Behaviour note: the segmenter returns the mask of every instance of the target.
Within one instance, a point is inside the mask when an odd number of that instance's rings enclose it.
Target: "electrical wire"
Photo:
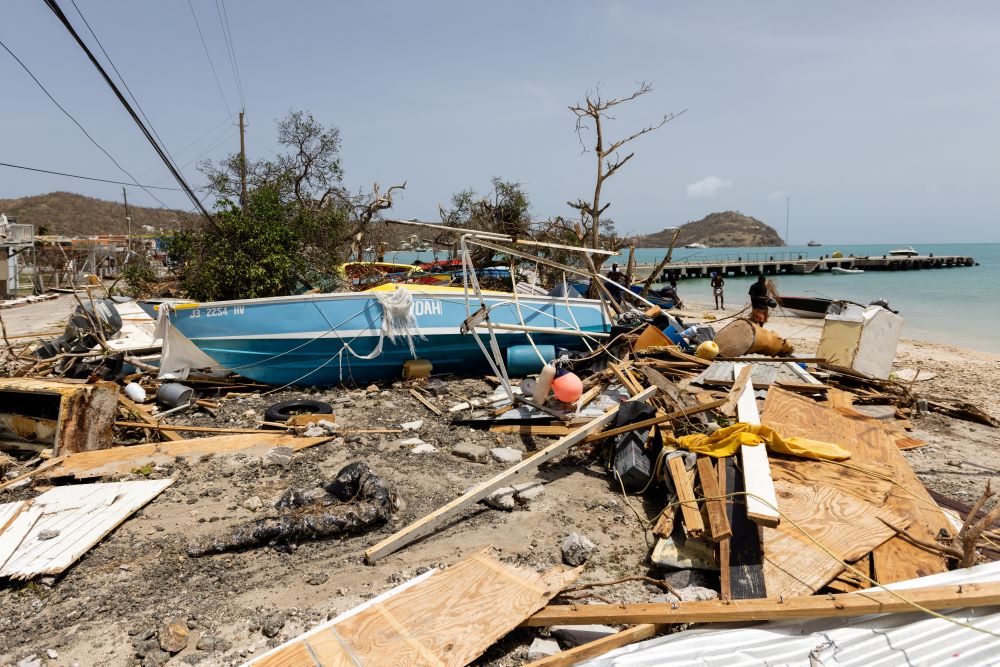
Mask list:
[[[62,176],[92,181],[128,186],[138,185],[144,189],[151,189],[175,191],[181,191],[180,188],[151,185],[144,185],[122,181],[113,180],[68,173],[31,167],[4,162],[0,162],[0,166],[25,170],[29,171]]]
[[[227,117],[232,119],[233,113],[227,99],[224,94],[222,86],[208,48],[206,41],[191,0],[187,1],[198,32],[205,53],[208,61],[219,92],[227,112]]]
[[[165,208],[169,208],[165,203],[140,184],[133,174],[126,169],[99,143],[94,138],[70,112],[57,101],[42,83],[19,57],[11,51],[1,39],[0,46],[18,63],[56,107],[74,123],[95,147],[105,154],[118,169],[132,180],[131,184],[140,187],[151,197]]]
[[[164,163],[168,168],[193,203],[209,224],[214,226],[214,220],[183,176],[171,161],[150,131],[144,124],[123,94],[93,53],[80,36],[58,4],[56,0],[44,0],[46,5],[63,25],[87,56],[120,102]]]
[[[219,16],[220,24],[226,44],[234,79],[236,83],[238,91],[240,95],[241,107],[244,111],[246,107],[243,88],[238,66],[235,50],[235,45],[233,41],[229,24],[228,15],[224,4],[224,0],[216,0],[216,6]]]
[[[129,87],[100,40],[79,8],[74,0],[70,0],[84,24],[122,84],[145,121],[172,161],[173,158],[162,139],[156,131],[147,115],[146,115],[139,102]]]

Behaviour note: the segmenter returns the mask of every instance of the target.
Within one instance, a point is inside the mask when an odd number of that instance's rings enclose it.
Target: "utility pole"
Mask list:
[[[246,211],[247,195],[246,156],[245,145],[245,136],[244,111],[240,111],[239,116],[240,142],[240,167],[241,189],[241,208]]]
[[[126,188],[122,186],[125,211],[125,215],[127,226],[127,240],[126,265],[130,262],[133,245],[132,241],[131,218],[129,214]]]
[[[789,218],[790,200],[790,196],[786,198],[786,230],[785,243],[786,247],[790,246],[789,239]]]

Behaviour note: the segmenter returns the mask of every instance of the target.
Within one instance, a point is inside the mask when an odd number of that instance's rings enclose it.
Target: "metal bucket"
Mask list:
[[[194,398],[194,389],[182,384],[170,382],[162,384],[158,390],[156,396],[156,401],[159,406],[166,408],[175,408],[189,404]]]

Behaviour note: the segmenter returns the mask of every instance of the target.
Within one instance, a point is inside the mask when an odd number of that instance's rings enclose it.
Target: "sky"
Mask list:
[[[606,136],[620,138],[671,113],[685,113],[630,145],[636,156],[605,185],[603,200],[620,233],[646,233],[696,220],[714,211],[735,210],[762,219],[784,235],[787,209],[791,243],[878,243],[1000,242],[1000,76],[1000,4],[989,2],[502,2],[366,2],[227,0],[74,0],[190,183],[203,184],[196,162],[239,150],[235,115],[245,102],[249,159],[272,156],[276,150],[275,121],[291,109],[302,109],[341,131],[345,183],[353,190],[407,182],[392,214],[436,222],[439,206],[467,187],[486,193],[494,176],[523,184],[536,218],[574,214],[566,202],[593,195],[594,155],[583,152],[569,107],[597,88],[611,98],[628,95],[644,80],[654,90],[618,110],[606,123]],[[86,57],[42,1],[8,0],[0,4],[0,39],[109,153],[143,184],[177,185]],[[117,180],[130,180],[52,103],[5,50],[0,51],[0,162]],[[63,190],[109,199],[121,198],[121,187],[0,167],[0,199]],[[58,0],[69,19],[101,56],[71,0]],[[236,82],[218,9],[224,1],[241,87]],[[153,191],[168,206],[191,208],[181,192]],[[159,206],[145,191],[131,187],[130,203]]]

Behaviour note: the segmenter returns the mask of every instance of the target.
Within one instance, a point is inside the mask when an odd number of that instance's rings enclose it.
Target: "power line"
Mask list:
[[[166,187],[151,185],[143,185],[135,183],[100,178],[43,169],[3,162],[0,162],[0,166],[36,172],[80,179],[127,186],[137,186],[146,189],[151,189],[175,191],[181,191],[181,188]]]
[[[208,48],[195,11],[191,0],[188,0],[189,8],[194,19],[199,36],[219,92],[221,96],[229,118],[234,115],[231,109],[223,91],[222,86]]]
[[[193,203],[210,224],[214,225],[212,217],[181,174],[168,157],[114,82],[86,44],[76,31],[55,0],[44,0],[45,4],[50,8],[85,53],[104,79],[156,152],[160,157]]]
[[[170,158],[173,159],[168,150],[165,143],[156,131],[147,115],[145,113],[137,99],[129,87],[108,53],[80,9],[74,0],[70,0],[82,20],[108,62],[111,66],[147,124]]]
[[[229,24],[228,14],[225,8],[224,0],[216,0],[216,7],[227,48],[228,53],[233,74],[240,96],[242,108],[245,112],[246,107],[243,88],[238,66],[235,49],[235,45],[233,41]]]
[[[138,183],[138,180],[127,170],[77,121],[73,115],[68,112],[51,94],[41,82],[20,58],[15,54],[0,40],[0,46],[18,63],[56,107],[73,122],[90,141],[96,147],[104,154],[108,157],[115,166],[132,180],[132,184],[142,188],[151,197],[165,208],[169,208],[163,201],[158,198],[151,192]]]

